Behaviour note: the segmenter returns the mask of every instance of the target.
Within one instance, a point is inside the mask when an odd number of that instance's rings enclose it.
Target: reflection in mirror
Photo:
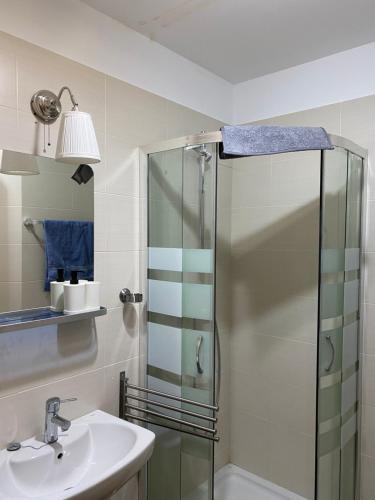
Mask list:
[[[92,176],[79,184],[73,177],[77,170],[78,165],[70,165],[53,159],[4,150],[0,152],[0,312],[12,311],[46,306],[50,305],[49,283],[56,275],[57,267],[64,266],[66,279],[69,279],[71,270],[77,270],[80,279],[93,279],[93,240],[92,236],[94,215],[94,180]],[[48,246],[45,245],[46,234],[44,226],[46,220],[52,220],[55,234],[48,232]],[[47,266],[46,247],[49,252],[49,263]],[[62,221],[72,221],[71,225]]]

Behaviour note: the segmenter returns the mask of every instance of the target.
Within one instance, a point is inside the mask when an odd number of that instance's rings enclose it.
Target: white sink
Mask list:
[[[150,457],[153,450],[155,435],[148,430],[117,418],[102,411],[98,410],[72,421],[69,431],[59,433],[58,443],[47,445],[35,438],[24,441],[20,450],[11,452],[4,450],[0,451],[0,500],[17,500],[35,498],[49,500],[56,500],[72,498],[100,500],[109,496],[140,470]]]

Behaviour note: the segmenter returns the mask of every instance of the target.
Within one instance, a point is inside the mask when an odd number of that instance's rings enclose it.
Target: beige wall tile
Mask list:
[[[293,385],[269,374],[260,376],[259,366],[249,366],[245,368],[239,365],[231,365],[236,367],[230,371],[231,391],[231,405],[238,411],[242,411],[277,425],[282,425],[291,430],[313,436],[315,431],[315,383],[299,383],[299,377],[293,380]]]
[[[334,104],[298,112],[276,117],[259,122],[257,123],[271,124],[287,126],[317,126],[324,127],[328,133],[335,134],[340,134],[340,104]]]
[[[363,405],[362,410],[362,440],[361,444],[362,448],[361,450],[363,454],[368,456],[375,457],[375,406],[369,405]]]
[[[375,356],[371,355],[364,355],[363,358],[363,403],[366,405],[375,405],[375,386],[373,382],[375,375]]]
[[[59,380],[46,385],[42,385],[7,397],[0,398],[0,412],[3,424],[0,430],[0,448],[5,447],[7,443],[13,440],[21,441],[32,435],[40,435],[43,429],[45,413],[45,401],[50,397],[58,395],[64,398],[77,397],[78,401],[64,406],[64,416],[69,419],[76,418],[93,410],[105,408],[106,394],[104,370],[102,369]]]
[[[139,177],[138,156],[138,152],[136,148],[128,146],[124,139],[110,136],[107,141],[107,168],[106,191],[113,194],[131,196],[139,196]]]
[[[16,109],[0,106],[0,145],[2,149],[16,150],[21,151],[18,147],[19,141],[22,136],[19,136],[18,131],[17,113]]]
[[[271,463],[271,478],[277,484],[310,500],[314,499],[315,477],[315,445],[313,437],[297,433],[280,425],[276,429],[274,436]]]
[[[21,221],[22,211],[21,207],[11,206],[1,207],[0,212],[0,244],[22,244],[22,227]]]
[[[258,377],[262,377],[283,384],[293,385],[311,386],[315,377],[315,370],[316,354],[314,345],[306,343],[280,339],[270,336],[253,334],[245,331],[239,332],[236,331],[232,339],[231,353],[232,359],[232,365],[249,377],[255,372]]]
[[[139,376],[139,358],[135,357],[122,362],[107,366],[105,369],[105,383],[106,397],[103,409],[114,415],[119,415],[119,388],[120,372],[125,371],[126,375],[133,384],[138,384]]]
[[[235,250],[252,251],[267,250],[271,251],[280,250],[308,250],[315,251],[319,236],[319,205],[317,200],[304,205],[255,207],[249,207],[232,210],[232,243]]]
[[[171,101],[167,101],[167,119],[166,134],[168,139],[198,133],[202,131],[211,131],[218,130],[223,124],[203,114],[197,113],[190,109],[179,105]]]
[[[0,337],[1,346],[0,391],[0,397],[11,394],[40,385],[50,383],[80,373],[98,368],[105,365],[105,355],[106,341],[103,331],[97,332],[91,321],[85,321],[59,326],[54,325],[34,330],[22,330],[15,332],[6,333]]]
[[[42,89],[47,89],[57,94],[63,85],[70,87],[79,105],[80,110],[89,112],[92,116],[95,127],[99,130],[105,130],[105,76],[97,72],[65,58],[61,57],[42,49],[36,50],[31,46],[17,52],[19,109],[29,113],[30,107],[30,99],[35,92]],[[72,106],[68,93],[64,92],[61,100],[64,112],[70,110]],[[59,121],[52,128],[58,129]]]
[[[272,186],[271,167],[271,160],[268,156],[266,161],[262,156],[257,158],[253,157],[234,161],[232,188],[232,208],[237,209],[242,207],[257,206],[271,205],[271,190]]]
[[[373,143],[373,139],[375,128],[372,117],[375,110],[375,95],[362,98],[341,103],[341,134],[345,137],[353,141],[366,148]]]
[[[105,364],[110,365],[134,358],[139,356],[139,325],[138,312],[139,306],[135,304],[129,304],[124,307],[120,307],[109,310],[107,316],[99,318],[102,321],[97,321],[97,328],[101,333],[104,340],[104,344],[106,348],[105,357]]]
[[[166,139],[166,124],[167,102],[166,100],[121,81],[113,78],[107,77],[106,99],[107,125],[108,136],[113,137],[117,137],[123,140],[126,145],[135,146],[142,144],[149,144]]]
[[[0,245],[0,282],[22,282],[22,244],[9,244],[7,245]]]
[[[103,305],[110,307],[123,307],[118,297],[120,290],[125,287],[131,290],[137,290],[139,286],[139,255],[137,251],[129,251],[125,252],[95,252],[95,278],[102,283],[101,290],[101,297]]]
[[[367,206],[367,230],[366,247],[366,251],[369,252],[374,252],[375,250],[375,201],[368,201]]]
[[[1,69],[0,76],[0,105],[1,105],[13,108],[17,107],[17,96],[16,73],[16,57],[13,51],[4,50],[1,46],[0,51],[0,65]]]
[[[118,415],[118,379],[120,370],[127,369],[133,382],[137,382],[139,365],[139,308],[130,305],[125,309],[118,299],[119,290],[126,285],[137,292],[139,285],[139,248],[142,243],[139,233],[139,204],[140,188],[136,146],[165,139],[168,127],[171,136],[179,135],[175,125],[188,127],[185,133],[219,127],[218,122],[146,92],[19,40],[0,33],[0,147],[50,157],[54,157],[58,128],[58,122],[51,127],[51,146],[43,153],[43,127],[35,122],[29,108],[30,98],[35,91],[45,87],[57,93],[62,85],[70,85],[82,110],[92,114],[103,162],[95,166],[95,275],[102,283],[102,303],[112,308],[106,316],[89,323],[79,323],[3,335],[0,339],[0,448],[13,439],[23,439],[42,430],[45,400],[52,395],[64,397],[77,396],[79,401],[63,408],[66,418],[73,418],[98,407]],[[15,219],[26,215],[36,218],[75,218],[83,216],[76,211],[77,199],[88,196],[79,188],[69,191],[62,186],[60,174],[51,168],[50,190],[38,191],[37,179],[28,179],[35,196],[29,198],[28,207],[20,215],[21,197],[21,178],[0,176],[0,205],[11,205],[2,234],[8,234],[13,243],[21,242],[30,246],[18,266],[11,267],[0,266],[0,302],[8,311],[10,302],[18,309],[35,299],[49,301],[49,296],[42,291],[43,268],[37,258],[42,249]],[[137,482],[134,478],[116,498],[136,499]],[[71,109],[68,96],[63,94],[63,109]],[[22,270],[27,280],[21,290],[19,274]],[[14,253],[16,246],[4,248],[0,245],[0,251]],[[18,69],[18,88],[16,84],[16,64]],[[17,283],[4,282],[15,278]]]
[[[8,282],[0,282],[0,301],[1,307],[3,311],[8,311],[14,308],[18,310],[22,308],[22,287],[21,282],[14,283]]]
[[[363,350],[365,354],[371,355],[375,355],[375,340],[374,329],[373,327],[375,323],[375,305],[371,304],[364,304],[364,313],[365,315],[363,325],[364,330],[363,335],[364,335],[363,344]]]
[[[361,460],[361,500],[372,500],[375,496],[375,477],[374,473],[375,467],[375,459],[371,457],[365,456],[367,455],[362,455]]]
[[[0,207],[9,206],[22,206],[22,180],[19,176],[5,175],[0,175]]]
[[[231,419],[231,439],[230,458],[232,463],[261,477],[272,480],[271,475],[271,456],[272,442],[274,437],[272,433],[274,426],[265,420],[253,417],[241,411],[232,412]]]
[[[271,205],[295,205],[299,206],[308,204],[318,200],[320,196],[320,152],[316,151],[311,151],[307,152],[300,152],[271,156],[272,175],[271,192]]]
[[[375,252],[367,252],[365,255],[365,291],[364,298],[367,303],[375,304]]]

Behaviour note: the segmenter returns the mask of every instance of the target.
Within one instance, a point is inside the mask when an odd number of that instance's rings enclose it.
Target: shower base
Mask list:
[[[214,482],[215,492],[215,500],[307,500],[296,494],[274,484],[231,464],[227,464],[216,473]],[[184,499],[186,500],[207,500],[208,496],[208,485],[204,484]]]
[[[228,464],[219,470],[215,475],[215,500],[307,500],[302,497],[248,472],[232,464]]]

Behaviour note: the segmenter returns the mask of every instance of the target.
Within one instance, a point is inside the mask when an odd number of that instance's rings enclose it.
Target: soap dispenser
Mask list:
[[[52,281],[50,284],[51,308],[54,312],[62,312],[64,309],[64,269],[60,268],[57,271],[57,277],[56,281]]]
[[[69,314],[83,312],[85,309],[85,293],[86,285],[78,280],[78,271],[72,270],[70,282],[64,284],[64,313]]]

